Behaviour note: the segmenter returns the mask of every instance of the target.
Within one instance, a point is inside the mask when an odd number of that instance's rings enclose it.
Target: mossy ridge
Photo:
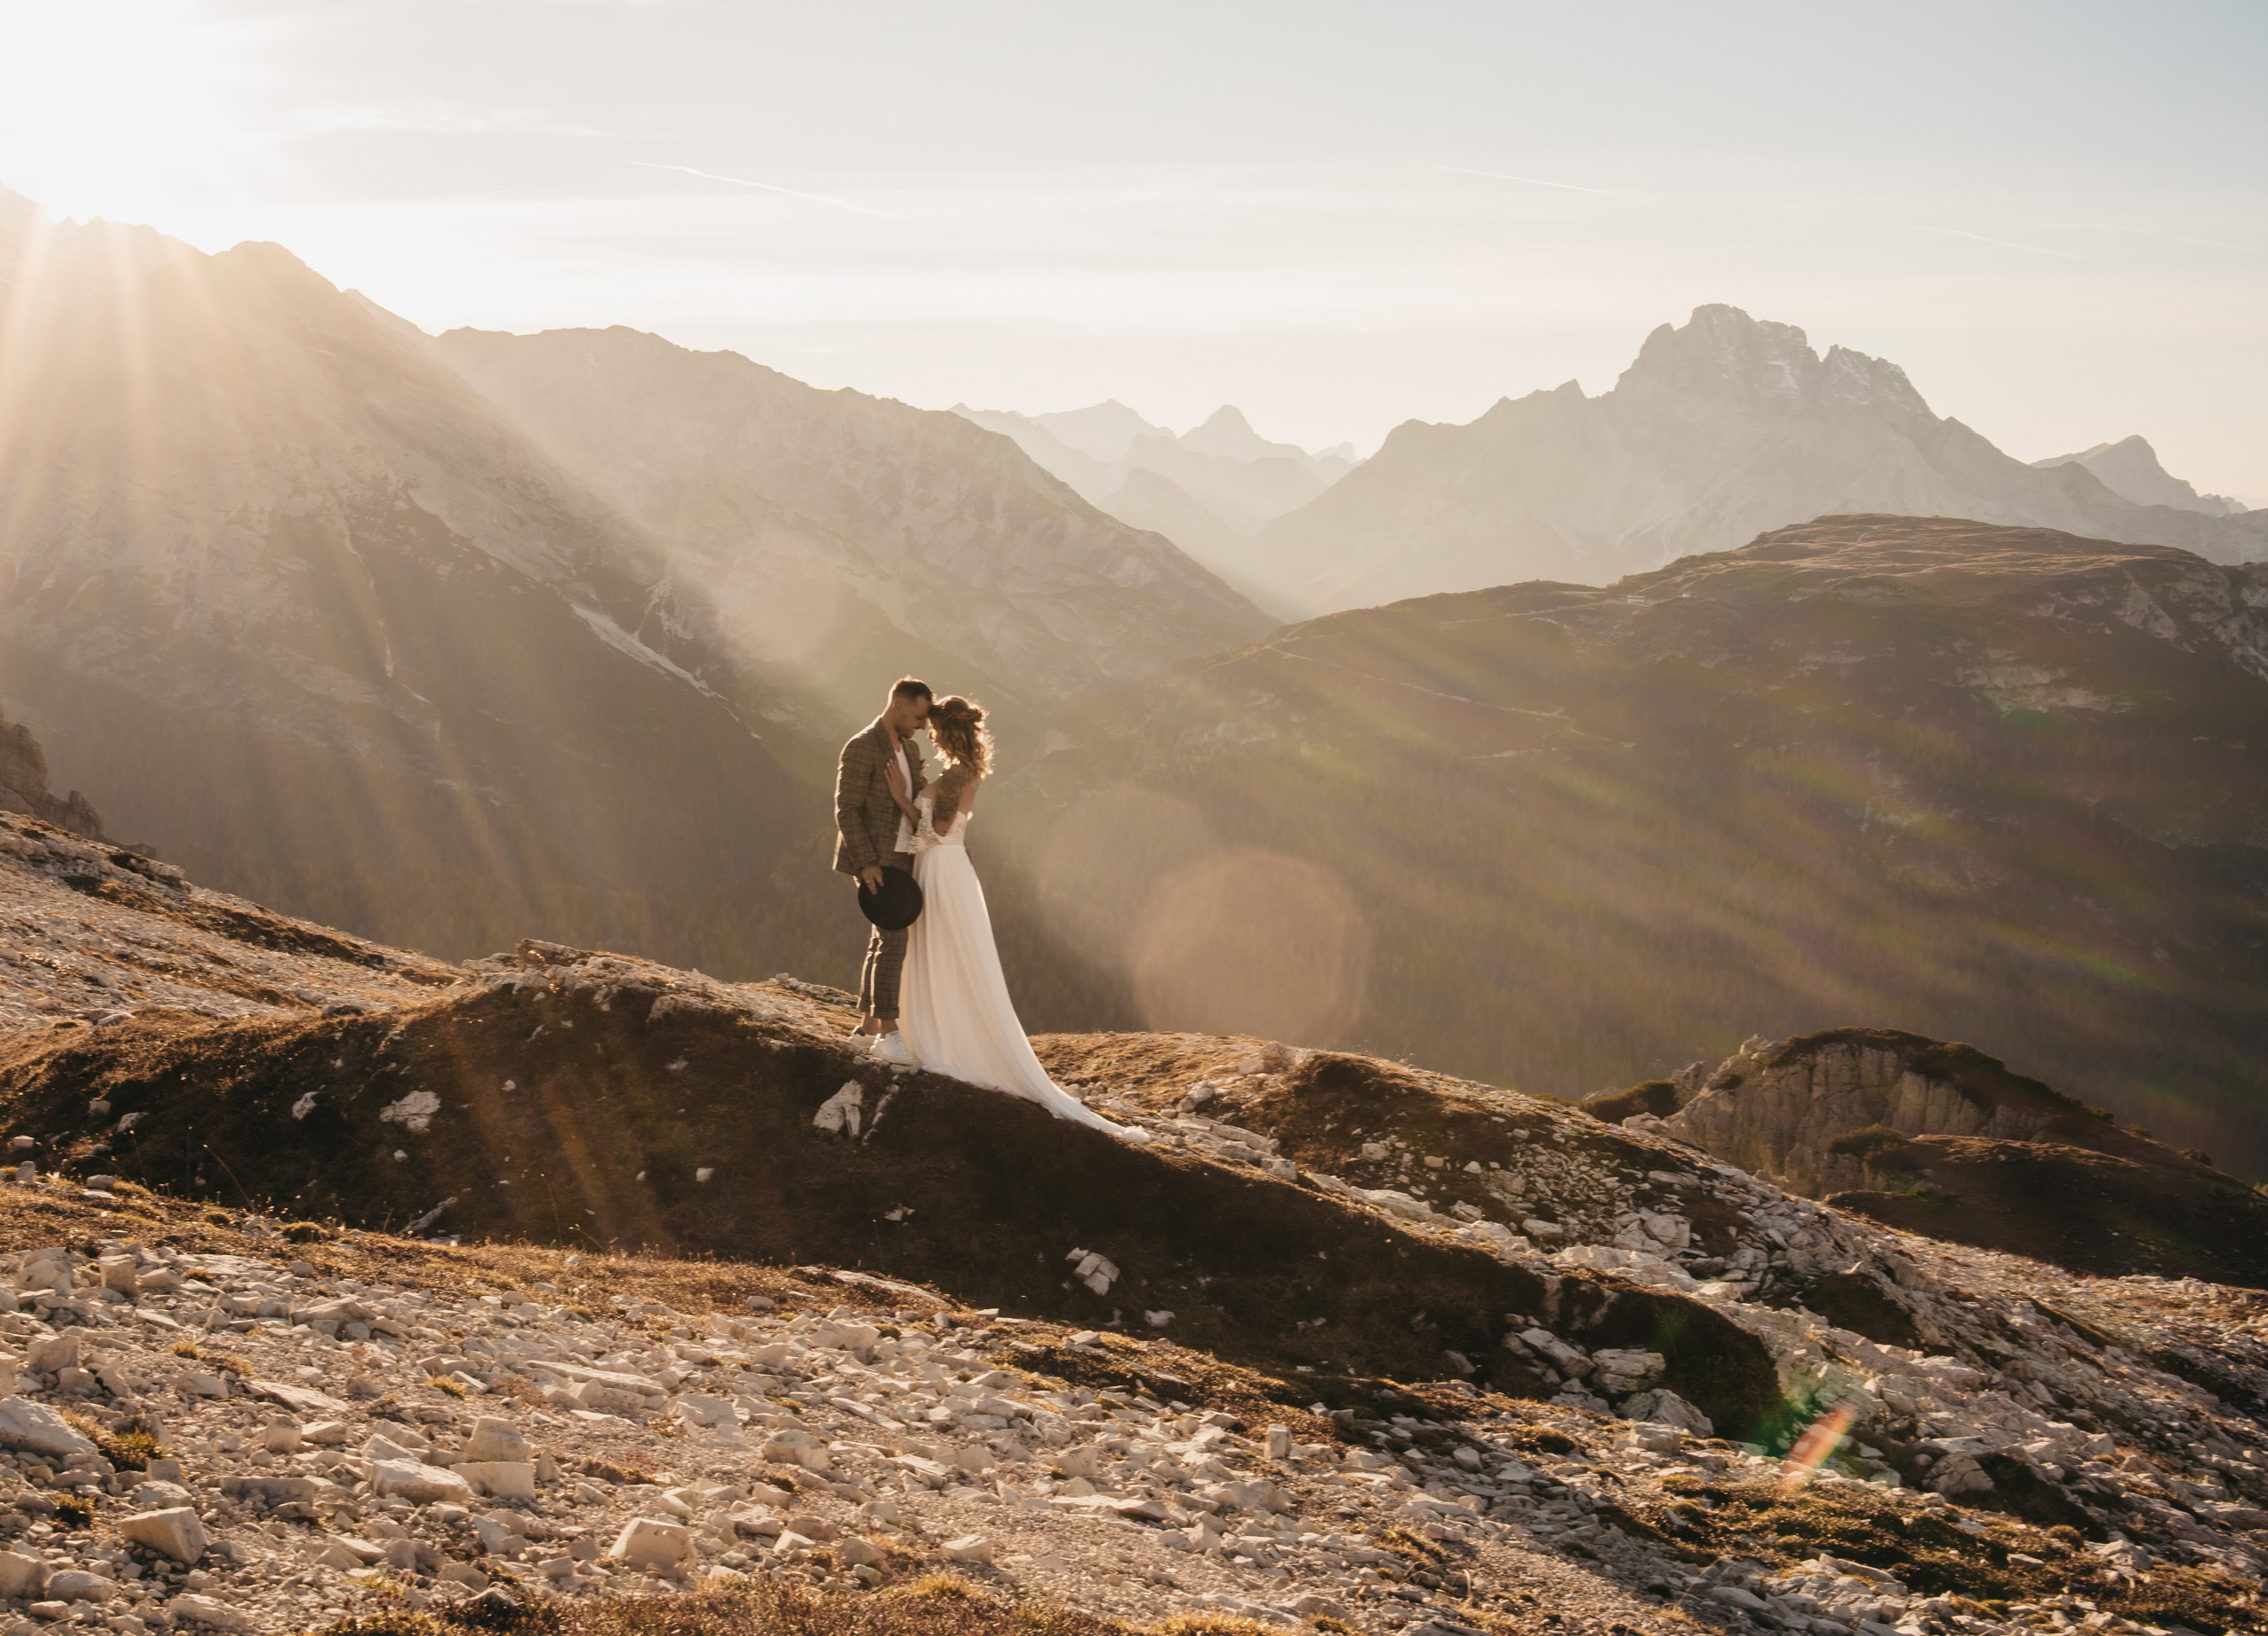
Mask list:
[[[1995,1514],[1915,1505],[1912,1498],[1850,1483],[1814,1483],[1789,1493],[1769,1482],[1688,1480],[1682,1499],[1640,1510],[1641,1518],[1700,1562],[1719,1555],[1747,1556],[1778,1572],[1824,1554],[1891,1573],[1916,1594],[1962,1597],[1976,1602],[2006,1604],[2069,1594],[2092,1598],[2102,1609],[2146,1624],[2185,1624],[2210,1636],[2258,1629],[2253,1587],[2217,1571],[2185,1567],[2156,1567],[2140,1578],[2121,1575],[2076,1544],[2068,1527],[2059,1532]]]

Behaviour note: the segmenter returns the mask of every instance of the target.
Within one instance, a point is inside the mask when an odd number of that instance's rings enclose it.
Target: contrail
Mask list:
[[[892,220],[905,220],[901,217],[829,197],[816,195],[771,183],[711,173],[684,166],[637,161],[626,161],[639,167],[677,172],[709,180],[778,193],[811,201],[822,203],[850,212]]]
[[[1449,173],[1607,196],[1619,196],[1615,190],[1561,182],[1535,178],[1442,165],[1423,164],[1421,167]]]
[[[1930,226],[1922,230],[1946,236],[1958,236],[1996,246],[2030,253],[2067,259],[2082,259],[2071,252],[2048,248],[2030,245],[1993,238],[1961,229]]]

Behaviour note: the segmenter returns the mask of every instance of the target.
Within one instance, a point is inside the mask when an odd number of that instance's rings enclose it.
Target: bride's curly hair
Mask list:
[[[987,713],[982,706],[957,694],[934,701],[927,721],[940,751],[953,764],[968,767],[980,775],[989,772],[994,743],[985,725]]]

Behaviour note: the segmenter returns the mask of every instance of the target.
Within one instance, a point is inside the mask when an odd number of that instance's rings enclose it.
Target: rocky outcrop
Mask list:
[[[1612,392],[1588,398],[1575,383],[1502,401],[1469,425],[1404,423],[1370,460],[1324,495],[1260,531],[1243,571],[1285,605],[1325,611],[1534,578],[1601,585],[1685,556],[1733,548],[1760,532],[1837,513],[1881,512],[2050,528],[2120,541],[2176,546],[2225,563],[2268,557],[2268,511],[2230,516],[2202,504],[2178,508],[2154,489],[2147,504],[2117,492],[2133,462],[2098,476],[2086,458],[2041,470],[2012,458],[1961,423],[1935,415],[1899,366],[1836,345],[1816,353],[1801,330],[1717,304],[1695,309],[1687,325],[1657,328]]]
[[[1661,1129],[1751,1170],[1771,1175],[1814,1198],[1864,1185],[1864,1152],[1839,1141],[1864,1130],[1886,1130],[1907,1136],[1986,1136],[2021,1141],[2039,1137],[2052,1126],[2062,1132],[2085,1113],[2078,1105],[1972,1048],[1891,1030],[1842,1029],[1778,1042],[1751,1041],[1705,1078],[1691,1069],[1678,1082],[1678,1108],[1658,1122]]]
[[[79,834],[99,841],[103,834],[102,822],[89,799],[75,788],[64,797],[58,797],[50,790],[44,751],[27,726],[0,718],[0,810],[27,813]]]
[[[1586,1100],[1584,1109],[1604,1121],[1684,1142],[1811,1196],[1910,1230],[2021,1253],[2088,1272],[2190,1276],[2268,1287],[2268,1199],[2214,1167],[2202,1152],[2180,1153],[2009,1068],[1975,1048],[1891,1030],[1845,1028],[1779,1041],[1752,1040],[1713,1072],[1698,1063],[1669,1080]]]

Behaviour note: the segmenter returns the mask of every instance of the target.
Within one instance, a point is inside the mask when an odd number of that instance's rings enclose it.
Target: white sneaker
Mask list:
[[[847,1048],[858,1052],[871,1052],[877,1035],[867,1033],[854,1031],[843,1039]]]
[[[882,1061],[905,1066],[915,1066],[917,1060],[905,1043],[901,1031],[890,1030],[877,1036],[868,1053]]]

